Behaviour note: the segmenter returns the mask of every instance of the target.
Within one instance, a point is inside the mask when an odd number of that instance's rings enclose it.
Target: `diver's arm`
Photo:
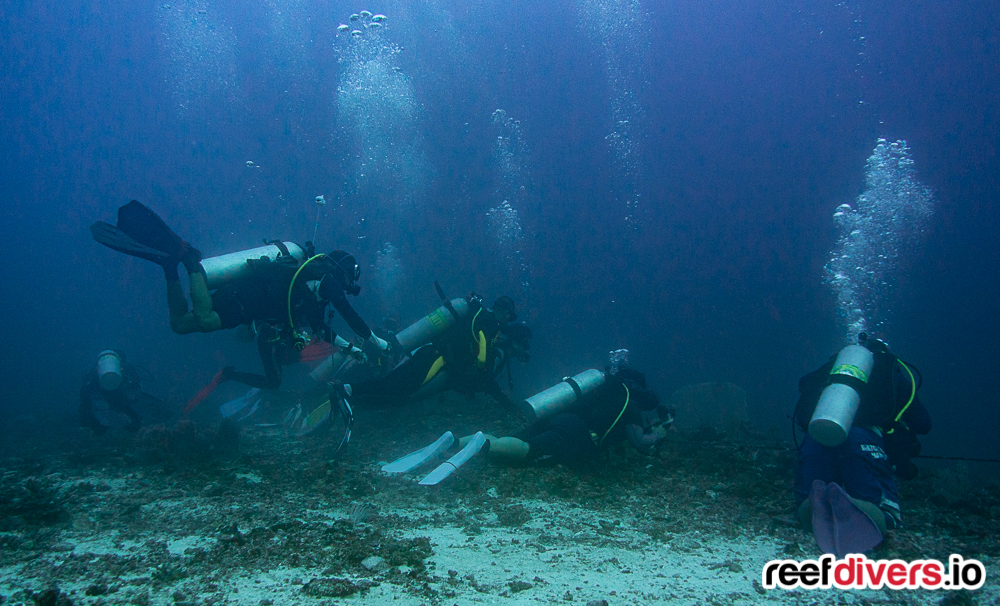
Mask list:
[[[625,426],[626,436],[630,445],[635,449],[640,451],[644,451],[658,442],[660,437],[656,432],[652,431],[646,432],[641,426],[630,423]]]
[[[340,314],[355,333],[365,339],[370,339],[373,334],[369,327],[348,302],[342,284],[331,276],[327,275],[323,279],[319,288],[320,297],[329,301]]]

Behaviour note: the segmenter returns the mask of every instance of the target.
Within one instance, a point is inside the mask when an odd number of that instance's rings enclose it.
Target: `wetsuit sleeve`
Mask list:
[[[323,277],[319,289],[320,297],[330,302],[341,315],[355,333],[365,339],[370,338],[373,333],[364,321],[351,306],[346,297],[343,285],[335,278],[329,274]]]
[[[641,426],[632,423],[628,423],[625,428],[626,437],[630,445],[636,450],[643,451],[649,447],[655,445],[660,437],[654,432],[645,432]]]

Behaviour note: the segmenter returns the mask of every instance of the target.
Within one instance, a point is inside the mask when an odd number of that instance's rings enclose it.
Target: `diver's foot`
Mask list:
[[[185,241],[183,244],[183,249],[179,259],[180,263],[183,264],[189,274],[196,273],[204,273],[205,271],[201,265],[202,255],[199,249],[195,248]]]

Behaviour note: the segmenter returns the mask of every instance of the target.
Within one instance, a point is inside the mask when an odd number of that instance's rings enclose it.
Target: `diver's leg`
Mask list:
[[[529,448],[529,443],[514,437],[497,437],[490,434],[484,434],[490,446],[488,453],[491,458],[497,458],[509,462],[523,461],[528,458]],[[474,436],[470,435],[462,438],[458,441],[457,446],[459,450],[465,447]]]
[[[851,498],[852,502],[870,516],[883,533],[888,529],[894,529],[901,523],[900,500],[892,469],[884,450],[884,439],[880,434],[868,428],[860,427],[852,427],[848,435],[848,439],[842,447],[844,451],[843,464],[843,488]]]
[[[218,313],[213,310],[211,294],[208,287],[206,275],[203,270],[189,272],[191,296],[193,308],[192,314],[197,324],[197,329],[203,332],[213,332],[222,328],[222,321]]]
[[[171,329],[178,334],[190,334],[199,330],[198,324],[194,314],[189,311],[187,297],[179,280],[167,280],[167,299]]]
[[[264,376],[256,374],[236,371],[230,367],[224,369],[225,380],[235,381],[264,390],[278,390],[282,381],[282,364],[284,357],[281,349],[285,345],[279,340],[272,340],[276,331],[269,326],[264,325],[259,332],[257,342],[260,356],[265,372]]]
[[[195,332],[211,332],[221,329],[223,325],[221,318],[213,309],[212,299],[204,269],[200,264],[201,252],[189,246],[180,261],[188,271],[192,309],[189,309],[186,296],[181,285],[177,269],[178,260],[162,264],[167,282],[167,294],[171,328],[176,334],[189,334]]]

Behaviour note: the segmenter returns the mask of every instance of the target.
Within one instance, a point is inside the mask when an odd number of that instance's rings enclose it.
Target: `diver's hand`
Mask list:
[[[380,351],[385,352],[389,350],[389,346],[388,342],[382,339],[373,333],[369,338],[369,342],[370,342],[378,347]]]
[[[363,350],[356,346],[352,344],[348,350],[347,353],[352,357],[359,363],[364,364],[367,362],[367,357]]]

